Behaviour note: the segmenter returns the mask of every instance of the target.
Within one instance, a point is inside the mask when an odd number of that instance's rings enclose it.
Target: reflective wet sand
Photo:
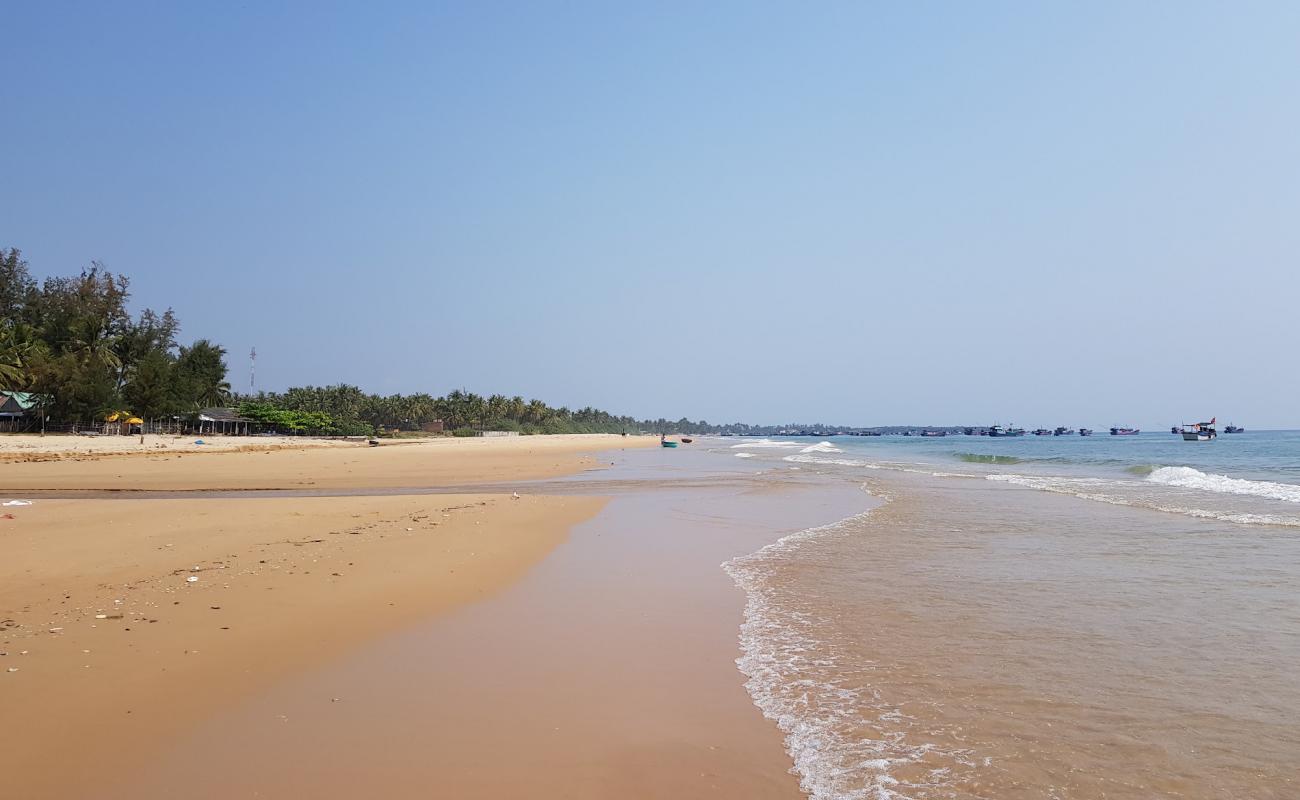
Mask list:
[[[828,523],[870,506],[857,482],[800,480],[798,472],[776,477],[680,471],[695,455],[641,457],[645,469],[619,473],[635,479],[523,580],[498,596],[398,635],[262,693],[218,716],[161,754],[152,769],[109,789],[108,798],[163,798],[183,783],[188,798],[273,797],[353,797],[790,798],[801,796],[778,730],[755,709],[734,663],[744,598],[718,564],[808,525]]]

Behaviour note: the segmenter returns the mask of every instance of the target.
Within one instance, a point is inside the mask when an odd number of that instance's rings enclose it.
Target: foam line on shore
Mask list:
[[[897,767],[915,763],[934,749],[933,745],[912,743],[901,730],[877,739],[865,739],[853,732],[861,730],[865,715],[877,715],[877,721],[905,721],[900,709],[883,707],[868,687],[851,689],[812,677],[834,657],[834,647],[815,638],[807,629],[807,615],[783,602],[771,579],[775,566],[798,558],[799,549],[809,542],[850,529],[873,513],[870,509],[837,522],[792,533],[748,555],[729,560],[720,566],[746,594],[744,617],[739,636],[742,654],[736,661],[755,705],[781,729],[802,788],[814,800],[901,800],[907,796],[898,791],[902,783],[893,775]]]

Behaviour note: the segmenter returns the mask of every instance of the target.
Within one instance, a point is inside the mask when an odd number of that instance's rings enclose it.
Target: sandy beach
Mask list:
[[[596,466],[594,452],[656,444],[653,440],[573,436],[419,442],[376,448],[334,445],[249,451],[234,443],[220,451],[157,455],[99,453],[93,458],[0,463],[0,499],[32,502],[4,507],[0,527],[0,767],[8,796],[28,798],[95,797],[108,778],[147,768],[157,746],[227,704],[383,634],[499,591],[525,573],[604,503],[602,498],[478,493],[368,497],[272,497],[145,500],[44,498],[38,490],[161,488],[189,492],[210,488],[375,487],[432,487],[444,483],[497,483],[576,473]]]

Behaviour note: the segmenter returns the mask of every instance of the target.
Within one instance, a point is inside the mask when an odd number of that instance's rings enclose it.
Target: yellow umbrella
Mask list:
[[[115,412],[105,418],[107,422],[114,422],[118,421],[119,417],[121,416],[120,412]]]
[[[143,424],[144,420],[138,417],[131,417],[126,420],[126,424],[133,425]]]

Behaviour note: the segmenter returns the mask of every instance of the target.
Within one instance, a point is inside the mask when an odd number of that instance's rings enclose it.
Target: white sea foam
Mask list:
[[[856,467],[862,467],[870,469],[881,469],[879,465],[866,461],[850,459],[821,458],[813,455],[794,454],[783,457],[783,461],[802,463],[833,465]]]
[[[828,441],[822,441],[817,444],[805,447],[799,451],[802,453],[841,453],[843,451]]]
[[[740,452],[733,455],[738,458],[751,458],[755,457],[755,454],[751,453],[744,452]]]
[[[799,449],[802,445],[797,442],[768,440],[766,439],[759,439],[757,440],[744,442],[737,444],[731,445],[731,449],[755,449],[762,448],[785,449]]]
[[[906,787],[892,774],[898,766],[916,763],[935,748],[929,744],[913,744],[901,728],[875,739],[862,737],[863,728],[907,722],[900,709],[886,707],[869,687],[850,689],[823,675],[843,670],[834,648],[813,636],[808,627],[809,614],[784,602],[770,578],[777,565],[794,557],[805,542],[840,531],[866,517],[867,512],[836,523],[791,534],[755,552],[723,563],[722,567],[748,595],[740,636],[742,655],[736,663],[748,679],[746,686],[757,707],[782,730],[803,789],[814,800],[903,800]]]
[[[1254,496],[1296,503],[1300,503],[1300,485],[1248,480],[1217,474],[1208,474],[1189,467],[1160,467],[1147,476],[1148,481],[1166,485],[1212,492]]]
[[[986,475],[987,480],[1009,483],[1043,491],[1071,495],[1083,499],[1115,505],[1146,508],[1204,519],[1212,519],[1239,524],[1300,527],[1300,517],[1285,515],[1247,512],[1231,509],[1207,509],[1170,503],[1169,499],[1151,495],[1147,481],[1133,481],[1093,478],[1050,476],[1032,476],[1006,473]],[[1199,488],[1158,481],[1162,484],[1177,488]],[[1283,484],[1270,484],[1276,486],[1287,486]],[[1249,492],[1256,496],[1267,496]]]

